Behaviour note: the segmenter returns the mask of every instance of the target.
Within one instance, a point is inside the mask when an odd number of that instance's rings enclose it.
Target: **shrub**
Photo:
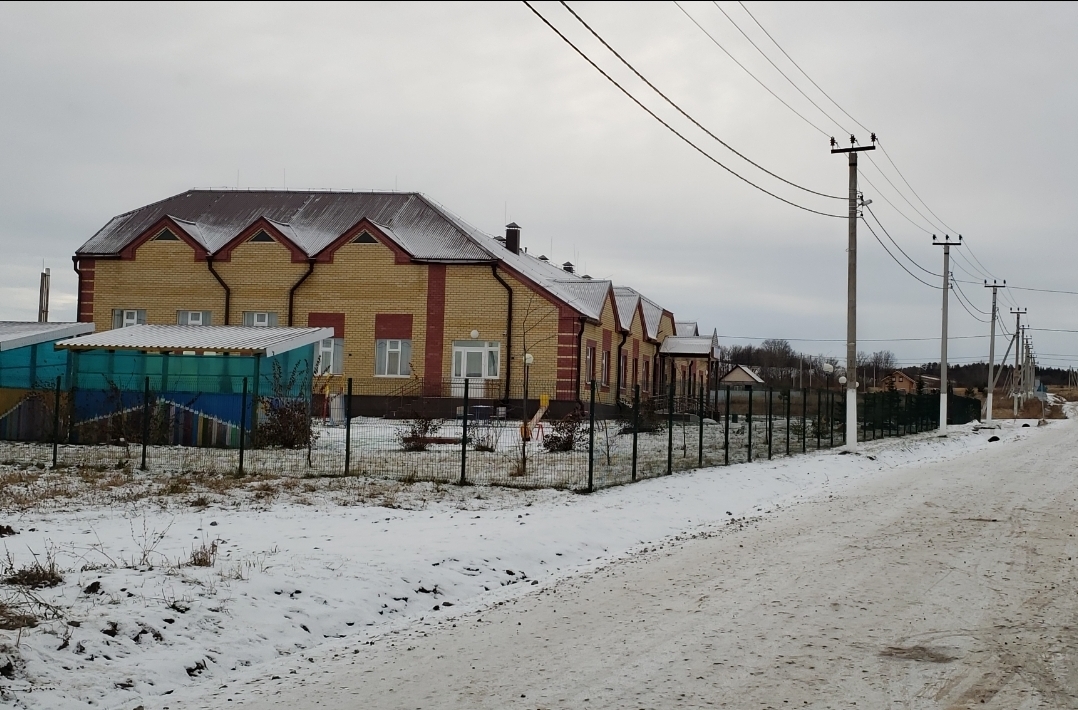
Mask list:
[[[560,419],[551,422],[550,430],[544,434],[542,445],[547,452],[565,452],[574,450],[586,429],[581,415],[577,410]]]
[[[254,444],[255,448],[274,447],[291,449],[305,448],[313,444],[317,438],[313,428],[309,410],[309,403],[306,397],[295,395],[296,384],[300,377],[306,375],[306,370],[301,370],[301,363],[297,363],[286,379],[281,366],[276,360],[273,364],[271,396],[259,398],[262,415],[256,430]]]
[[[405,428],[397,431],[396,436],[404,451],[427,451],[431,441],[444,424],[445,420],[427,415],[419,415],[412,419],[410,424]]]

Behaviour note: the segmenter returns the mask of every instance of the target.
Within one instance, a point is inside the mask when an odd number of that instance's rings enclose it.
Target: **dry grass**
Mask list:
[[[206,567],[212,567],[216,561],[218,550],[218,545],[216,540],[208,542],[203,541],[201,545],[197,547],[193,547],[191,554],[186,564],[187,566]]]
[[[33,589],[52,587],[57,586],[63,582],[63,576],[56,563],[54,555],[50,552],[46,553],[44,563],[37,555],[32,553],[34,559],[29,565],[16,569],[12,555],[8,552],[4,570],[4,576],[3,583]]]

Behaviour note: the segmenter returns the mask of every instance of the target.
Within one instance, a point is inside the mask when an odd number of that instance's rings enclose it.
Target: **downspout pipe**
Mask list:
[[[510,395],[511,372],[513,359],[512,348],[513,310],[513,300],[514,292],[508,283],[502,278],[498,272],[498,262],[491,263],[492,274],[497,281],[505,288],[507,295],[506,338],[505,386],[503,396],[503,402],[508,402]]]
[[[231,295],[230,288],[216,271],[213,266],[213,254],[207,254],[206,261],[209,271],[214,277],[224,290],[225,295],[224,316],[224,325],[230,325],[230,297]]]
[[[581,382],[583,358],[583,338],[586,321],[584,317],[579,318],[580,326],[577,339],[576,356],[576,382],[577,402],[582,409],[584,404],[581,392]]]
[[[628,331],[622,332],[622,337],[617,349],[616,378],[615,400],[617,404],[617,408],[620,412],[622,408],[621,394],[623,373],[622,370],[622,351],[628,335]]]
[[[287,326],[293,327],[294,307],[294,300],[295,294],[299,287],[312,275],[315,265],[315,259],[308,259],[308,269],[300,279],[291,287],[289,292],[288,313]]]

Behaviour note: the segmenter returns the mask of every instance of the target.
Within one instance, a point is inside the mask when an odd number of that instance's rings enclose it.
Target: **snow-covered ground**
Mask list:
[[[287,656],[307,664],[305,653],[318,646],[353,645],[431,616],[442,618],[499,600],[647,548],[673,536],[692,534],[754,512],[837,489],[891,468],[950,458],[1038,432],[1004,421],[1002,431],[955,427],[947,439],[933,433],[867,443],[858,456],[829,451],[773,461],[700,470],[609,489],[587,496],[564,491],[444,486],[426,483],[377,488],[366,479],[337,479],[333,487],[306,482],[260,495],[257,487],[225,490],[210,496],[181,488],[170,495],[56,495],[40,505],[13,506],[0,520],[18,533],[3,540],[13,570],[53,559],[65,578],[62,584],[20,596],[12,585],[2,585],[3,596],[49,618],[35,628],[0,632],[0,698],[19,707],[47,708],[90,707],[185,707],[184,699],[259,672],[259,663]],[[190,564],[199,551],[211,553],[208,567]],[[1004,442],[987,443],[994,434]]]

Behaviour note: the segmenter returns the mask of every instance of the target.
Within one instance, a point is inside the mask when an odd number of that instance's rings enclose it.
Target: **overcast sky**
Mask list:
[[[603,79],[521,3],[69,5],[0,4],[0,319],[34,319],[41,263],[53,269],[53,320],[74,319],[73,251],[115,215],[193,187],[383,189],[423,192],[480,229],[500,235],[507,220],[519,222],[528,251],[571,262],[593,276],[633,286],[675,313],[721,335],[840,340],[792,343],[803,351],[844,354],[847,222],[797,210],[749,187],[684,144]],[[878,150],[872,158],[905,198],[864,158],[862,188],[877,217],[910,256],[938,274],[943,251],[885,200],[930,232],[959,231],[987,270],[1012,285],[1078,291],[1076,239],[1078,6],[1071,4],[747,4],[748,9],[809,76],[858,121],[877,133],[908,182],[945,225],[938,225]],[[722,8],[841,128],[800,95],[710,2],[684,2],[683,7],[764,84],[824,132],[803,121],[733,62],[674,3],[569,3],[598,33],[690,114],[737,150],[790,181],[833,196],[847,194],[847,159],[829,154],[828,136],[849,144],[842,127],[869,138],[792,66],[738,3],[722,1]],[[866,339],[935,338],[927,341],[863,342],[863,350],[892,349],[902,362],[938,360],[941,294],[903,273],[862,225],[860,233],[859,337]],[[786,198],[822,211],[846,214],[845,202],[802,193],[761,173],[688,124],[630,74],[556,2],[537,2],[538,9],[644,102],[731,169]],[[1078,296],[1011,290],[1035,327],[1078,329]],[[1036,332],[1033,336],[1043,364],[1078,365],[1078,334]],[[951,296],[952,335],[984,335],[989,327],[966,314]],[[986,356],[988,338],[952,340],[951,355],[959,361]],[[976,307],[989,311],[989,295],[980,283],[960,285]],[[979,282],[984,276],[960,260],[954,275]],[[1011,328],[1010,300],[1000,306]]]

